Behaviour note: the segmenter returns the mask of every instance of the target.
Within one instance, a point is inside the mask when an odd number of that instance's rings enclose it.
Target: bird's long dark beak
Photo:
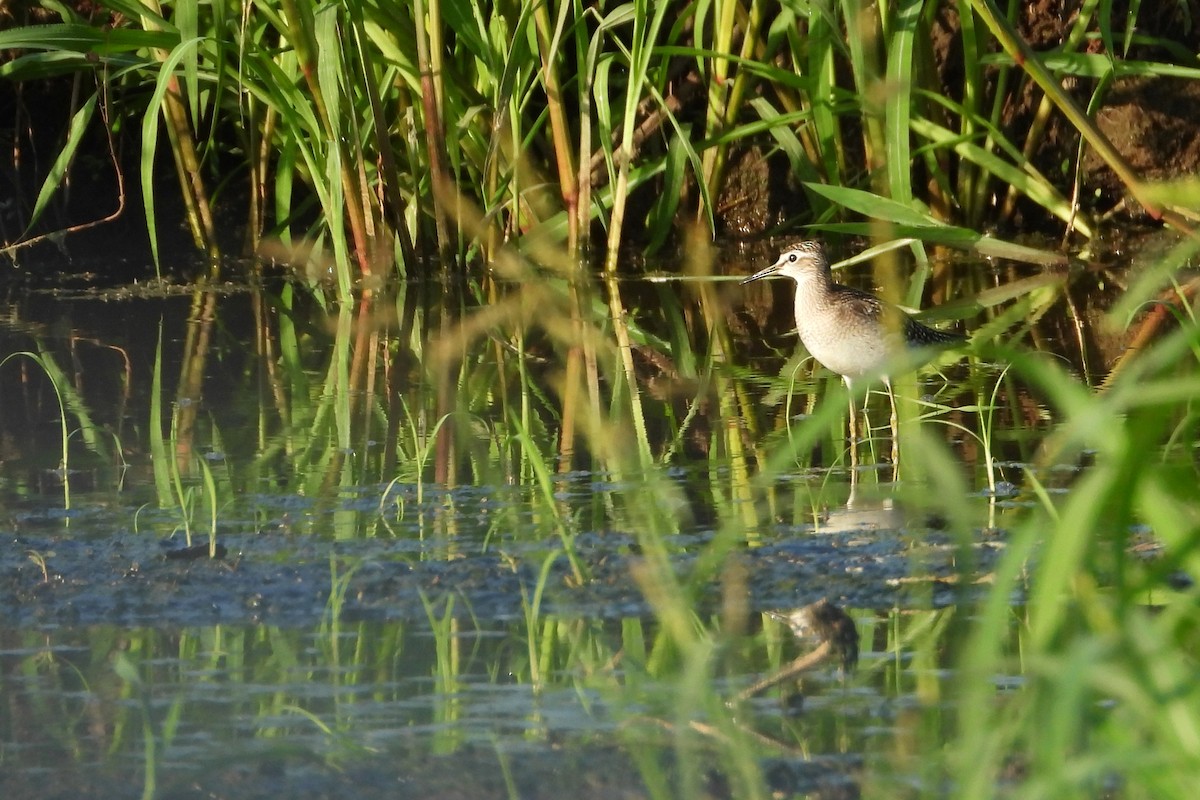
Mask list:
[[[778,271],[781,262],[777,262],[743,279],[740,283],[742,285],[755,281],[773,276]]]

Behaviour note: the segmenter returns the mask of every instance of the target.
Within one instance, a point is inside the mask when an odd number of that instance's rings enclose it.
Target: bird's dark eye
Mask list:
[[[789,254],[789,261],[793,263],[794,263],[798,260],[798,256],[796,253],[793,253]]]

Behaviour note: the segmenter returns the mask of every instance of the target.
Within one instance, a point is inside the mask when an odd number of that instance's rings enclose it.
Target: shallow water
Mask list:
[[[0,331],[3,351],[40,353],[4,363],[0,431],[5,547],[0,551],[0,793],[7,797],[409,796],[414,797],[643,797],[659,779],[686,796],[730,796],[730,762],[716,758],[702,775],[678,752],[679,731],[692,725],[692,748],[702,753],[722,736],[744,736],[774,792],[840,797],[922,783],[922,765],[896,748],[911,727],[938,728],[952,712],[943,688],[958,610],[982,594],[1011,519],[1034,501],[1023,488],[1031,478],[1052,494],[1066,490],[1088,459],[1036,464],[1033,454],[1051,422],[1042,406],[985,363],[949,368],[950,380],[921,379],[931,430],[955,457],[962,495],[948,504],[970,520],[969,539],[939,515],[935,483],[890,481],[886,398],[870,398],[875,430],[857,467],[846,457],[843,419],[792,396],[835,391],[837,382],[798,373],[768,339],[743,377],[764,413],[759,447],[778,447],[806,425],[836,420],[808,452],[767,482],[730,453],[711,412],[685,374],[688,352],[671,347],[675,366],[648,427],[667,444],[678,424],[675,467],[654,475],[545,466],[514,442],[514,429],[552,450],[556,439],[544,429],[551,396],[500,388],[490,342],[461,347],[458,396],[488,398],[441,421],[430,374],[414,366],[435,356],[428,341],[406,358],[401,306],[366,320],[322,313],[278,281],[148,297],[136,292],[11,291]],[[720,702],[807,648],[761,612],[804,605],[824,597],[847,609],[860,629],[859,671],[844,677],[833,662],[730,713]],[[667,612],[650,585],[669,576],[647,570],[661,554],[693,602],[691,625],[713,641],[716,684],[697,696],[694,719],[681,718],[678,654],[660,643]],[[455,425],[456,486],[432,481],[440,425]],[[521,370],[545,370],[554,346],[530,340]],[[71,433],[65,473],[56,396],[48,375],[58,383]],[[991,417],[963,408],[995,389]],[[756,520],[730,542],[730,519]],[[221,558],[192,557],[211,541]],[[997,459],[989,471],[983,440]],[[404,441],[395,453],[379,442]]]

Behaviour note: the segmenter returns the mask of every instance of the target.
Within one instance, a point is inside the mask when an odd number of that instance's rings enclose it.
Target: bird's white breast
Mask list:
[[[838,306],[832,307],[815,281],[800,281],[797,286],[795,313],[798,333],[808,352],[826,368],[851,379],[868,375],[882,376],[892,350],[891,343],[895,337],[883,330],[877,320],[839,313]]]

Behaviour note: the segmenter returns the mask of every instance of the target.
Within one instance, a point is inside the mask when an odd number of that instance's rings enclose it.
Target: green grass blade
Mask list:
[[[887,150],[887,168],[890,196],[899,202],[908,203],[912,198],[910,133],[909,124],[911,108],[915,61],[914,40],[924,4],[919,0],[900,0],[896,8],[888,50],[887,79],[887,98],[884,109]]]
[[[72,117],[67,140],[57,156],[38,194],[25,231],[21,238],[25,237],[40,218],[46,207],[65,179],[81,142],[94,115],[97,105],[97,95],[92,94]]]

